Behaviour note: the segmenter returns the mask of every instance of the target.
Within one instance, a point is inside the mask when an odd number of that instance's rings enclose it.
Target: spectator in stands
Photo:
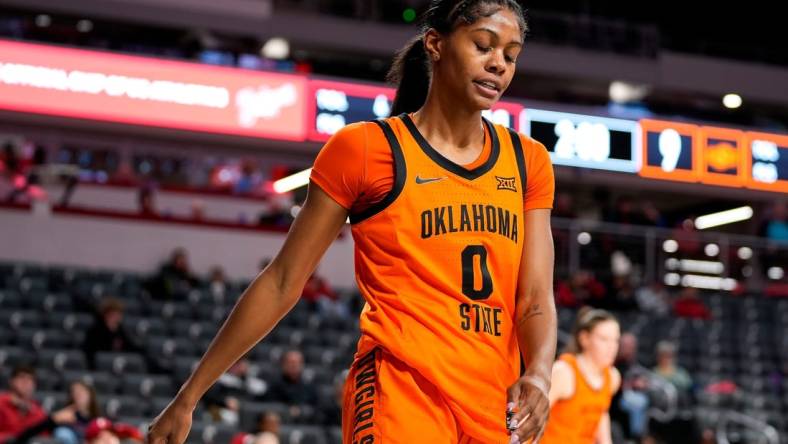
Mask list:
[[[188,257],[186,251],[182,248],[176,248],[172,253],[169,261],[162,265],[162,266],[157,274],[148,285],[149,290],[154,298],[167,300],[180,299],[185,299],[188,293],[194,288],[199,285],[199,281],[191,272]]]
[[[764,234],[768,239],[779,242],[788,242],[788,210],[786,202],[781,200],[779,200],[774,203],[769,220],[765,223]]]
[[[694,288],[689,287],[682,290],[679,295],[674,304],[674,314],[680,317],[698,319],[711,319],[711,312],[706,306],[700,298],[698,294],[698,290]]]
[[[227,296],[229,284],[227,281],[224,270],[221,266],[216,266],[211,269],[208,285],[210,294],[215,302],[223,302]]]
[[[130,337],[122,324],[124,307],[121,301],[114,298],[107,298],[101,302],[96,320],[86,333],[84,342],[82,347],[91,368],[95,368],[95,357],[98,352],[140,352],[141,348]]]
[[[614,275],[611,283],[610,284],[610,296],[605,304],[608,309],[624,311],[634,310],[638,308],[635,296],[635,290],[632,284],[632,277],[628,274],[622,275]]]
[[[662,282],[658,280],[653,280],[649,285],[639,288],[635,293],[636,299],[638,306],[641,311],[655,315],[659,317],[664,317],[669,314],[671,306],[670,301],[670,296]]]
[[[329,286],[325,279],[319,276],[316,270],[309,278],[304,287],[302,294],[302,298],[308,302],[313,308],[316,307],[324,316],[342,319],[346,319],[350,316],[349,309],[345,301],[341,299],[340,295]]]
[[[569,219],[575,219],[576,215],[574,210],[573,199],[571,194],[563,192],[556,193],[554,208],[552,214],[555,217],[559,217]]]
[[[321,400],[318,406],[318,413],[321,423],[326,426],[341,426],[341,411],[343,403],[344,389],[348,373],[347,369],[338,374],[334,380],[333,387],[333,396]]]
[[[622,382],[621,389],[613,398],[610,411],[612,419],[623,427],[625,433],[628,438],[640,440],[644,435],[648,419],[647,412],[650,402],[648,395],[648,381],[637,361],[637,352],[638,346],[637,337],[631,333],[625,333],[621,336],[618,354],[615,365],[622,376]]]
[[[566,307],[579,307],[583,305],[598,305],[606,295],[606,289],[594,276],[589,270],[580,270],[572,275],[568,281],[563,281],[558,284],[555,295],[557,304]]]
[[[281,377],[276,381],[271,384],[266,398],[271,401],[284,403],[291,406],[291,414],[295,417],[300,416],[304,413],[302,409],[303,406],[313,406],[317,404],[318,397],[315,387],[311,384],[307,383],[303,380],[304,358],[302,353],[297,350],[289,350],[282,355],[281,362]]]
[[[105,418],[97,418],[88,425],[85,432],[86,444],[120,444],[122,439],[124,443],[129,441],[142,442],[144,438],[142,434],[136,427],[118,422],[114,423]]]
[[[676,347],[672,342],[666,341],[660,341],[657,345],[656,351],[657,359],[657,366],[652,370],[656,373],[672,384],[677,390],[680,396],[685,396],[689,394],[693,384],[690,374],[684,369],[675,363]]]
[[[260,414],[258,420],[255,430],[251,433],[240,433],[234,436],[230,444],[279,444],[279,438],[281,419],[278,413],[271,411],[267,411]]]
[[[677,241],[679,254],[685,257],[694,257],[700,255],[702,248],[702,243],[699,235],[696,229],[692,218],[687,218],[676,226],[673,231],[673,238]]]
[[[254,397],[261,397],[266,393],[268,386],[265,381],[252,375],[249,370],[249,360],[245,355],[235,363],[218,379],[216,383],[205,395],[205,401],[214,420],[235,426],[239,420],[240,404],[241,400],[249,396]]]
[[[101,416],[95,391],[92,387],[82,381],[72,382],[69,388],[69,399],[67,405],[36,424],[26,429],[18,435],[14,443],[26,443],[29,439],[46,432],[52,432],[56,440],[61,444],[80,444],[84,442],[86,430],[90,422]]]
[[[616,223],[626,225],[642,225],[646,224],[645,217],[639,212],[631,198],[627,196],[620,196],[617,200],[611,216],[610,221]]]
[[[154,187],[146,184],[140,187],[138,191],[138,200],[139,214],[144,217],[158,217],[158,213],[155,206],[154,193]]]
[[[648,200],[642,200],[640,207],[642,222],[646,225],[656,227],[665,227],[665,221],[662,215],[654,203]]]
[[[0,442],[4,442],[30,427],[46,419],[46,414],[40,405],[33,399],[36,388],[36,378],[34,369],[27,366],[18,366],[13,371],[9,383],[9,391],[0,394]]]
[[[262,178],[253,161],[249,160],[246,160],[242,162],[240,169],[240,176],[237,182],[235,183],[233,192],[236,194],[253,194],[261,183]]]

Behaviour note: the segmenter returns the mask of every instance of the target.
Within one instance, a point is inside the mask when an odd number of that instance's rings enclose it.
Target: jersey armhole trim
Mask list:
[[[522,142],[519,133],[509,128],[507,128],[511,138],[515,156],[520,176],[522,190],[523,202],[525,202],[527,183],[527,173]]]
[[[388,123],[383,120],[373,120],[382,130],[387,140],[392,153],[394,170],[394,183],[392,188],[384,198],[363,211],[350,216],[350,221],[352,225],[363,221],[377,214],[382,211],[395,201],[402,191],[406,181],[406,166],[402,149],[396,136]]]

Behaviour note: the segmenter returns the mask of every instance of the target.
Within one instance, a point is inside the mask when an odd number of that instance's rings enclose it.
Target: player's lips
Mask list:
[[[473,82],[477,88],[476,89],[483,95],[490,98],[494,98],[500,93],[501,87],[499,83],[493,80],[489,79],[480,79],[478,80],[474,80]]]

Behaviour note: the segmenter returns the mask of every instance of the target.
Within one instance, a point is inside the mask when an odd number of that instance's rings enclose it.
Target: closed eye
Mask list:
[[[484,53],[488,52],[492,50],[492,47],[485,47],[481,45],[477,44],[475,44],[478,50]]]

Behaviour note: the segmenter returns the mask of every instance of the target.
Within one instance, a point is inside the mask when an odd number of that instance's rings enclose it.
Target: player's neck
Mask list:
[[[462,109],[455,105],[451,106],[451,101],[440,99],[431,93],[423,106],[413,116],[414,122],[424,137],[431,141],[439,142],[435,145],[451,146],[459,151],[471,150],[479,151],[483,148],[484,140],[484,130],[480,111],[471,112]]]

